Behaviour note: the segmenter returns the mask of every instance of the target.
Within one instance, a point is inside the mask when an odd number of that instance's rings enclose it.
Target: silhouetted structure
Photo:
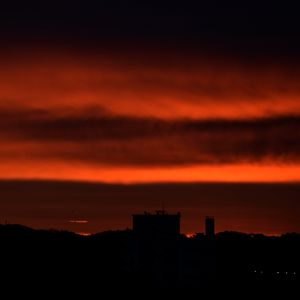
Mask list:
[[[214,237],[215,235],[215,222],[214,217],[208,216],[205,219],[205,235],[208,237]]]
[[[67,279],[71,282],[70,289],[79,286],[90,289],[94,287],[99,289],[99,282],[103,288],[111,285],[115,288],[157,287],[188,288],[203,288],[210,282],[234,284],[247,283],[251,284],[251,289],[262,282],[292,282],[299,286],[300,275],[300,234],[293,233],[270,237],[259,234],[249,234],[234,232],[218,232],[212,239],[200,233],[190,237],[180,234],[180,215],[159,212],[155,214],[135,215],[138,221],[134,225],[134,230],[114,231],[109,231],[88,236],[81,236],[71,232],[48,230],[36,230],[18,225],[0,225],[0,254],[2,258],[1,267],[2,273],[6,275],[1,282],[3,286],[12,283],[17,286],[27,280],[31,285],[33,281],[40,286],[44,285],[51,289],[61,282],[65,284]],[[159,234],[160,228],[158,224],[162,224],[164,235]],[[209,235],[214,232],[210,226]],[[55,274],[55,284],[51,274]],[[140,219],[146,223],[139,223]]]
[[[160,287],[173,286],[178,281],[179,261],[180,218],[180,214],[168,214],[165,210],[160,210],[153,214],[145,212],[144,214],[135,214],[132,216],[134,240],[133,251],[134,255],[133,256],[134,264],[133,273],[138,274],[138,280],[140,285],[146,285],[150,287]]]
[[[162,210],[158,210],[155,214],[151,214],[146,212],[143,214],[136,214],[132,215],[133,229],[134,234],[141,236],[147,237],[158,236],[165,236],[163,237],[170,236],[168,237],[175,236],[180,236],[180,213],[174,214],[169,214],[165,212],[167,211]]]

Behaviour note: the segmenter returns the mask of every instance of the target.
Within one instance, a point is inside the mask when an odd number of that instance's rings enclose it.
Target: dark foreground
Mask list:
[[[200,234],[191,239],[184,236],[163,238],[159,237],[144,238],[136,235],[130,230],[110,232],[105,232],[85,237],[70,232],[35,230],[17,225],[0,225],[1,257],[2,257],[1,270],[6,282],[13,283],[21,282],[44,283],[54,286],[72,281],[72,285],[106,287],[110,285],[125,287],[193,287],[200,288],[209,282],[245,282],[253,284],[269,282],[284,283],[289,282],[298,284],[300,280],[300,234],[286,234],[279,237],[268,237],[261,235],[253,235],[231,232],[223,232],[210,239]]]

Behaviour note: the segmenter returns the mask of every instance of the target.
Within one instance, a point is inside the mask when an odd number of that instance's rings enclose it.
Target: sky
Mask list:
[[[201,229],[201,219],[205,214],[214,215],[219,219],[219,230],[236,230],[249,232],[280,233],[288,231],[300,231],[299,189],[300,171],[300,59],[300,26],[296,4],[262,4],[258,1],[239,1],[199,3],[167,1],[163,4],[116,1],[80,2],[12,2],[3,5],[0,14],[0,35],[2,43],[0,52],[0,151],[1,219],[40,228],[64,228],[81,232],[94,232],[103,230],[130,227],[130,216],[132,212],[160,209],[163,202],[168,204],[170,211],[183,211],[183,232],[191,232]],[[83,223],[69,223],[70,218],[88,221]]]

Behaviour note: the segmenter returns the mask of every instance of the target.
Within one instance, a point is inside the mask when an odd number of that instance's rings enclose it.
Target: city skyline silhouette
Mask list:
[[[251,284],[254,289],[261,284],[270,282],[299,284],[300,266],[299,254],[300,246],[300,234],[290,233],[275,237],[270,237],[259,234],[249,234],[228,231],[215,233],[215,218],[210,216],[202,220],[205,224],[205,233],[198,233],[192,236],[187,236],[180,233],[181,213],[171,214],[163,210],[159,210],[153,213],[147,212],[132,215],[132,229],[109,231],[85,236],[66,231],[50,230],[35,230],[19,225],[8,224],[0,225],[0,241],[3,246],[0,250],[0,254],[6,257],[1,269],[9,274],[13,268],[21,278],[15,276],[15,280],[21,279],[26,268],[30,266],[31,270],[30,280],[38,280],[37,275],[46,278],[57,268],[61,271],[57,277],[66,280],[63,276],[84,286],[88,285],[96,280],[100,280],[102,284],[133,288],[137,284],[144,288],[202,288],[211,283],[241,282]]]

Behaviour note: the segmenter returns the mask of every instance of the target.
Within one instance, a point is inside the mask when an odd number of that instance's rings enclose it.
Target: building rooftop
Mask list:
[[[142,213],[144,214],[133,214],[132,217],[133,227],[133,231],[137,234],[148,236],[158,235],[162,236],[179,235],[180,233],[180,217],[181,217],[180,213],[172,214],[167,213],[165,210],[157,210],[154,214],[147,212]]]

